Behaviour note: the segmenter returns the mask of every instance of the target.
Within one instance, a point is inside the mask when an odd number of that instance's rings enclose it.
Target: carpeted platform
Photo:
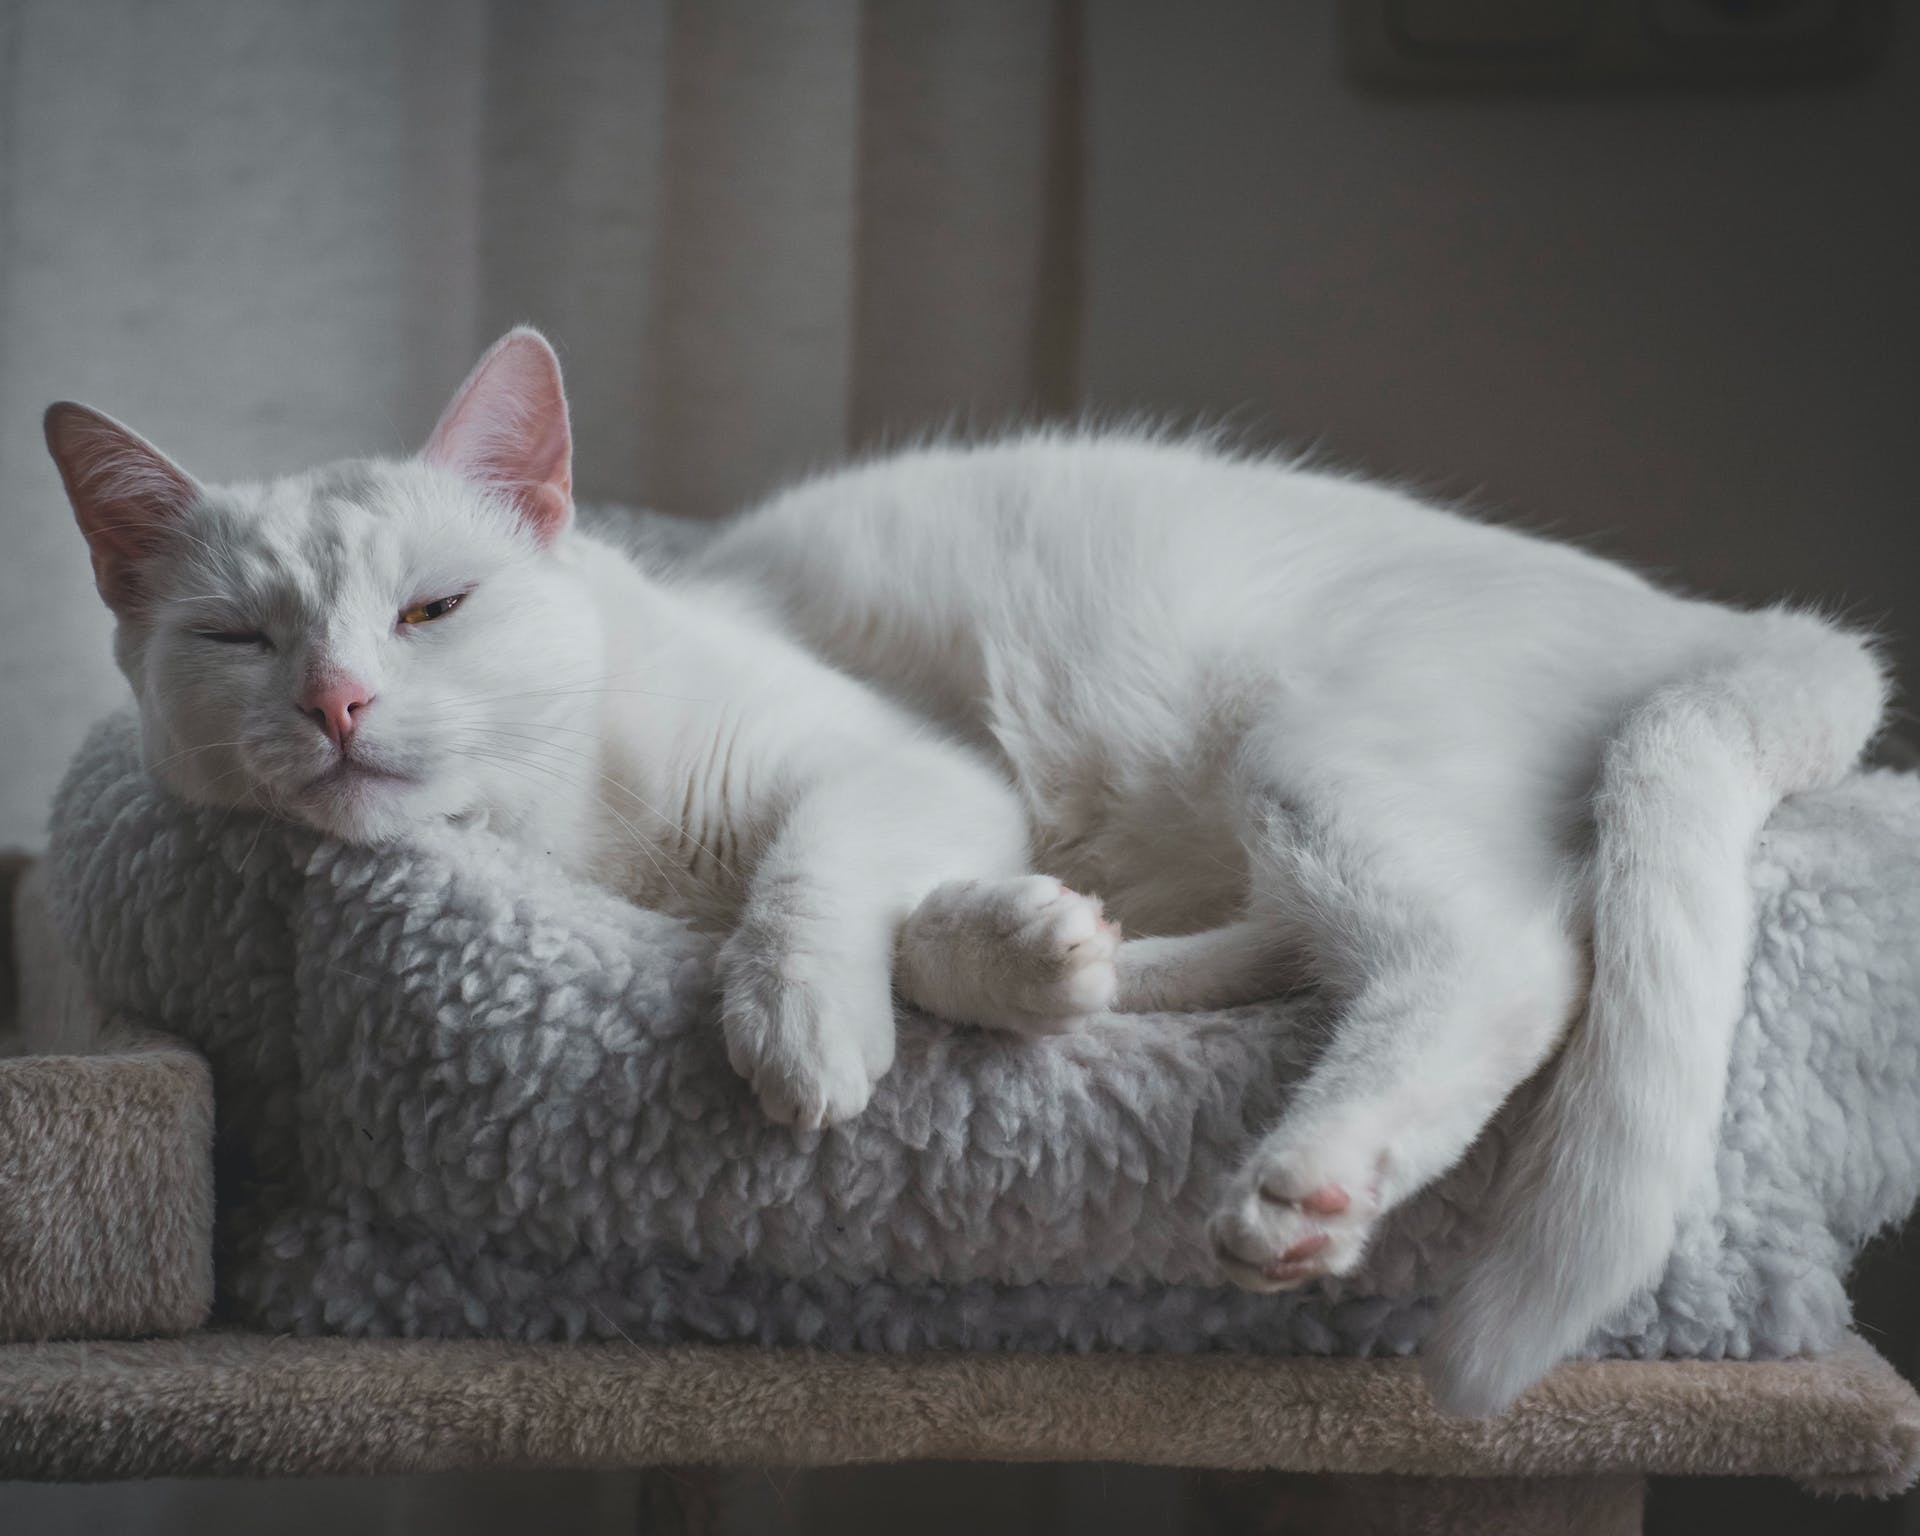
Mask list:
[[[22,1344],[0,1347],[0,1477],[83,1480],[164,1476],[378,1474],[500,1467],[581,1468],[674,1465],[821,1465],[939,1459],[1112,1461],[1190,1467],[1477,1478],[1777,1474],[1832,1492],[1889,1494],[1920,1473],[1920,1398],[1859,1339],[1824,1359],[1773,1362],[1583,1361],[1566,1364],[1501,1417],[1476,1421],[1440,1415],[1410,1361],[1277,1360],[1236,1357],[851,1356],[733,1346],[522,1345],[479,1341],[298,1340],[214,1331],[172,1340]]]
[[[1584,1360],[1563,1366],[1501,1418],[1474,1421],[1439,1414],[1411,1360],[1284,1359],[1236,1355],[839,1354],[743,1346],[306,1339],[197,1327],[212,1300],[211,1120],[206,1067],[190,1048],[164,1037],[110,1034],[111,1051],[0,1060],[0,1336],[22,1341],[0,1345],[0,1479],[95,1480],[182,1476],[360,1475],[483,1469],[828,1465],[925,1460],[1101,1461],[1298,1474],[1322,1529],[1444,1532],[1637,1531],[1647,1475],[1777,1475],[1832,1493],[1893,1494],[1920,1478],[1920,1397],[1857,1336],[1822,1358],[1751,1362]],[[44,930],[27,921],[14,948],[29,997]],[[89,1334],[181,1333],[179,1337],[103,1342]],[[99,1108],[138,1135],[101,1135]],[[23,867],[0,859],[7,887]],[[669,1491],[699,1483],[676,1470]]]

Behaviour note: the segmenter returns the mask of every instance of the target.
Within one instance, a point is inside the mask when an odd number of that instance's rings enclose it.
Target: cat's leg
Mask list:
[[[1228,1276],[1255,1289],[1280,1289],[1354,1269],[1382,1216],[1456,1163],[1508,1095],[1542,1063],[1564,1032],[1580,998],[1584,963],[1568,935],[1547,863],[1515,855],[1513,842],[1471,836],[1443,815],[1425,816],[1399,801],[1368,807],[1347,794],[1336,813],[1293,808],[1274,819],[1254,876],[1264,895],[1312,934],[1315,964],[1336,1017],[1329,1042],[1280,1121],[1244,1161],[1208,1231]]]
[[[1312,983],[1310,952],[1303,934],[1272,912],[1262,912],[1213,929],[1185,935],[1131,939],[1122,943],[1117,957],[1118,987],[1114,1008],[1122,1013],[1189,1012],[1230,1007],[1280,996]]]
[[[931,894],[957,880],[973,881],[983,893],[1026,888],[1027,840],[1024,810],[1010,787],[984,764],[935,743],[914,743],[867,751],[856,761],[827,761],[787,806],[778,829],[756,864],[736,928],[718,956],[723,1026],[730,1058],[773,1118],[811,1128],[856,1116],[893,1060],[894,1045],[893,982],[903,931]],[[1028,933],[1064,948],[1083,926],[1097,926],[1098,905],[1063,899],[1038,903],[1000,937],[1016,947]],[[950,1017],[968,1017],[939,1007],[943,997],[915,989],[927,967],[902,963],[909,999]]]
[[[1285,995],[1312,982],[1308,948],[1298,928],[1270,910],[1197,933],[1122,940],[1118,927],[1105,919],[1098,899],[1076,893],[1048,876],[1029,876],[1014,881],[958,881],[934,891],[902,928],[897,983],[907,1000],[940,1017],[1026,1033],[1062,1033],[1103,1012],[1193,1012],[1230,1007]]]

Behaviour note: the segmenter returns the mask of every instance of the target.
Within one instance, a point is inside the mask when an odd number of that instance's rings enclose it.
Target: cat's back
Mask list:
[[[1120,902],[1136,925],[1175,867],[1230,868],[1239,765],[1256,734],[1269,767],[1274,746],[1336,778],[1393,765],[1470,815],[1537,828],[1556,826],[1583,792],[1603,739],[1622,711],[1746,621],[1726,610],[1680,600],[1587,553],[1433,508],[1389,487],[1185,444],[1130,438],[1041,435],[975,448],[931,449],[853,468],[792,489],[730,527],[699,562],[707,572],[749,588],[806,647],[997,757],[1021,789],[1053,867]]]
[[[1052,657],[1060,664],[1137,642],[1149,631],[1165,639],[1192,622],[1180,599],[1197,585],[1184,573],[1204,567],[1209,523],[1218,521],[1226,466],[1202,455],[1136,439],[1037,434],[980,445],[934,446],[863,463],[792,487],[736,522],[700,559],[701,570],[743,582],[773,604],[787,627],[818,653],[969,734],[979,734],[983,704],[996,678]],[[1200,510],[1185,526],[1159,509],[1184,505]],[[1192,639],[1161,654],[1188,654]]]
[[[1282,657],[1297,674],[1326,659],[1438,644],[1474,648],[1509,628],[1633,629],[1632,612],[1676,605],[1627,571],[1570,548],[1455,516],[1380,484],[1220,451],[1206,441],[1047,431],[976,446],[933,447],[859,465],[798,485],[740,519],[703,556],[702,567],[753,586],[805,643],[841,666],[956,721],[971,721],[1007,675],[1131,678],[1156,691],[1187,692],[1242,656]]]
[[[857,464],[786,490],[744,517],[718,542],[707,558],[788,596],[826,589],[861,602],[871,592],[886,605],[931,613],[1036,582],[1053,594],[1153,573],[1164,591],[1187,569],[1201,570],[1218,597],[1224,585],[1272,583],[1291,568],[1300,582],[1314,579],[1302,566],[1335,555],[1341,525],[1396,520],[1390,497],[1370,509],[1351,506],[1353,484],[1215,450],[1204,442],[1057,431],[1036,432],[975,445],[937,445]],[[1229,573],[1214,563],[1230,549],[1243,557]]]

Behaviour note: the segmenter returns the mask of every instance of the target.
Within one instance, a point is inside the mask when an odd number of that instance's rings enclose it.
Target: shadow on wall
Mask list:
[[[1897,26],[1876,70],[1856,81],[1772,92],[1383,96],[1353,88],[1339,71],[1331,6],[1210,5],[1203,27],[1188,9],[1136,4],[1087,7],[1089,187],[1083,398],[1223,417],[1244,427],[1582,541],[1716,596],[1756,601],[1785,594],[1832,604],[1892,632],[1903,672],[1920,675],[1920,598],[1908,576],[1920,548],[1908,447],[1920,408],[1920,213],[1908,146],[1920,141],[1920,29]]]

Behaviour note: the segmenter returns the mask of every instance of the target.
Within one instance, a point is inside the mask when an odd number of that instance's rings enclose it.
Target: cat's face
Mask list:
[[[555,769],[581,753],[600,649],[595,612],[567,557],[568,494],[564,403],[550,351],[530,333],[516,333],[492,352],[454,401],[423,458],[406,462],[356,461],[256,486],[201,486],[128,431],[80,406],[50,410],[47,434],[93,554],[98,585],[119,619],[115,651],[138,701],[147,764],[171,790],[197,804],[260,808],[355,842],[382,841],[424,824],[520,805],[550,790]]]

